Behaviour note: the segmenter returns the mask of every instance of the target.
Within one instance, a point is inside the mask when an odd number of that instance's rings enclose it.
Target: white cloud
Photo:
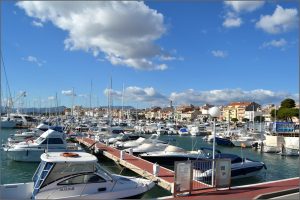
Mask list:
[[[43,23],[38,21],[32,21],[32,25],[38,27],[43,27]]]
[[[272,15],[263,15],[261,16],[259,21],[256,23],[256,27],[261,29],[268,33],[273,34],[277,34],[289,31],[292,29],[297,27],[298,21],[298,13],[297,9],[293,8],[287,8],[285,9],[278,5]]]
[[[172,100],[178,104],[186,103],[199,104],[209,103],[214,104],[226,104],[233,101],[255,101],[261,104],[274,103],[282,101],[284,98],[289,97],[296,99],[300,95],[296,94],[291,94],[284,92],[274,92],[269,90],[259,89],[249,91],[245,91],[240,89],[228,89],[220,90],[200,91],[196,91],[192,89],[182,92],[175,92],[171,93],[170,98]]]
[[[246,12],[250,12],[254,11],[263,6],[265,2],[263,1],[225,1],[224,3],[230,7],[236,12],[241,12],[245,11]]]
[[[199,105],[207,103],[218,105],[227,104],[233,101],[253,101],[257,102],[261,104],[278,103],[287,97],[295,99],[295,100],[299,98],[299,94],[292,94],[285,92],[275,92],[270,90],[258,89],[247,91],[240,89],[226,89],[203,91],[197,91],[193,89],[189,89],[185,91],[181,92],[173,92],[169,95],[166,95],[159,92],[152,87],[145,88],[141,88],[136,86],[130,86],[125,89],[124,93],[124,97],[125,101],[140,102],[147,103],[151,105],[162,106],[168,105],[171,99],[176,105],[183,104],[192,104]],[[115,90],[111,90],[111,94],[114,99],[121,100],[122,96],[122,91]],[[110,89],[105,89],[103,94],[108,95]]]
[[[69,96],[76,96],[76,94],[72,92],[74,91],[72,90],[62,90],[62,92],[60,92],[64,95]]]
[[[278,40],[272,40],[268,42],[264,42],[261,46],[261,48],[275,47],[278,48],[285,49],[283,48],[287,45],[287,41],[284,39],[282,38]]]
[[[21,59],[25,61],[34,63],[38,65],[39,66],[41,66],[45,63],[47,62],[43,60],[39,60],[37,57],[33,56],[28,56],[24,58]]]
[[[127,87],[124,91],[124,99],[127,101],[143,102],[155,105],[167,105],[169,101],[167,97],[167,96],[164,95],[158,92],[152,87],[142,88],[135,86],[129,86],[131,87]],[[119,99],[119,101],[122,97],[122,93],[121,91],[111,90],[111,92],[110,92],[113,97]],[[108,95],[110,90],[111,89],[105,89],[104,92],[105,95]]]
[[[243,21],[239,15],[243,12],[252,12],[256,10],[264,5],[264,1],[225,1],[224,3],[230,8],[228,9],[227,10],[226,14],[224,17],[224,21],[222,25],[227,28],[230,28],[239,27],[242,25]]]
[[[213,56],[221,58],[223,58],[227,57],[228,53],[227,55],[227,52],[220,50],[212,50],[211,52]]]
[[[128,2],[114,1],[92,1],[88,2],[80,1],[71,2],[61,1],[23,1],[16,3],[20,8],[24,9],[27,15],[36,19],[43,23],[49,21],[62,30],[68,32],[68,36],[64,42],[66,50],[82,50],[93,53],[95,57],[102,51],[108,60],[115,65],[123,65],[137,69],[152,70],[165,70],[168,66],[163,63],[157,63],[153,61],[155,57],[161,56],[164,52],[161,47],[153,43],[160,38],[166,31],[164,23],[164,16],[155,10],[150,8],[142,2],[132,1]]]
[[[233,27],[237,27],[241,26],[242,22],[242,19],[239,17],[228,17],[230,18],[225,18],[225,21],[223,22],[223,26],[228,28]]]
[[[49,95],[48,100],[54,100],[56,98],[54,96],[50,96]]]

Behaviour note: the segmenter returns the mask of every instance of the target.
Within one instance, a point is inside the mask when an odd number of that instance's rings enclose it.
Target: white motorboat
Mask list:
[[[159,127],[158,125],[156,132],[158,135],[162,135],[167,133],[166,127],[161,125]]]
[[[6,184],[0,186],[1,199],[108,199],[133,198],[144,193],[152,188],[154,184],[152,181],[140,178],[130,177],[112,174],[101,168],[97,162],[97,158],[89,153],[81,152],[72,153],[54,152],[49,153],[45,153],[41,155],[41,162],[33,177],[33,182],[26,183]]]
[[[234,145],[236,147],[252,147],[253,143],[255,143],[257,140],[254,138],[250,136],[251,137],[246,136],[243,136],[239,137],[233,137],[231,140],[231,141]]]
[[[168,145],[164,150],[160,151],[151,152],[143,153],[139,155],[142,158],[151,162],[161,164],[159,165],[173,166],[175,161],[176,161],[197,160],[206,158],[210,155],[204,150],[210,148],[202,148],[197,151],[188,151],[182,148],[176,146],[170,145]],[[219,153],[222,153],[218,150],[215,150]]]
[[[46,151],[50,152],[54,152],[68,150],[81,150],[81,148],[75,144],[71,143],[67,143],[65,139],[66,137],[65,133],[64,133],[49,129],[48,131],[44,132],[41,136],[34,140],[27,140],[23,142],[18,143],[11,146],[4,147],[3,149],[6,153],[8,158],[9,158],[15,161],[32,162],[40,162],[40,156]]]
[[[186,128],[181,128],[178,130],[178,134],[182,136],[187,135],[189,135],[188,129]]]
[[[206,127],[204,126],[191,126],[189,130],[191,135],[194,136],[205,135],[207,134]]]
[[[168,144],[160,143],[152,142],[154,143],[144,143],[138,146],[133,148],[125,149],[125,151],[130,152],[130,149],[132,149],[132,153],[136,155],[143,153],[150,152],[162,151],[163,150],[168,146]]]
[[[154,134],[152,134],[149,138],[145,139],[147,138],[140,137],[136,140],[129,141],[123,142],[116,142],[115,145],[117,148],[123,149],[136,147],[144,143],[165,143],[164,141],[158,140],[159,136],[160,135]]]
[[[35,128],[30,131],[20,132],[22,133],[18,132],[17,133],[8,138],[8,145],[11,146],[13,144],[18,143],[24,141],[28,139],[34,139],[39,136],[43,133],[49,129],[49,125],[42,123]]]
[[[10,117],[1,117],[1,127],[4,128],[15,128],[17,125],[17,121],[9,118]]]
[[[141,137],[137,135],[132,133],[120,133],[118,136],[109,138],[107,139],[103,139],[103,142],[106,143],[108,142],[109,144],[113,144],[119,141],[122,142],[133,140],[136,140]]]

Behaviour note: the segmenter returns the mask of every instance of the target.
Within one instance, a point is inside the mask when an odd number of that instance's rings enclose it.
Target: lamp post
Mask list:
[[[213,107],[209,109],[209,113],[212,118],[214,118],[213,129],[213,154],[212,171],[212,186],[214,186],[215,182],[214,184],[214,180],[215,172],[214,174],[215,162],[215,145],[216,129],[216,118],[220,116],[221,112],[219,108],[217,107]]]

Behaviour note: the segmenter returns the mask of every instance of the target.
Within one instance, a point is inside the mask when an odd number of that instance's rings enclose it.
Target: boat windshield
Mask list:
[[[44,182],[42,186],[43,187],[63,177],[65,177],[74,174],[89,172],[93,172],[96,170],[95,165],[95,163],[56,163],[51,172],[48,176]]]
[[[46,139],[42,137],[40,137],[36,139],[35,142],[35,143],[40,144]]]
[[[102,176],[107,180],[113,180],[112,175],[111,177],[110,172],[107,171],[98,164],[96,164],[96,172],[100,174]]]

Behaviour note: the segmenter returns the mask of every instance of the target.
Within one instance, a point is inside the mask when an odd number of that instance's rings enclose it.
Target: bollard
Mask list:
[[[133,155],[133,149],[131,148],[129,148],[129,155]]]
[[[99,151],[99,150],[95,145],[94,152],[96,155]]]
[[[154,165],[153,163],[153,175],[157,177],[159,173],[160,167],[156,162]]]
[[[125,156],[125,152],[126,151],[122,150],[120,152],[120,159],[123,160]]]
[[[110,141],[106,140],[106,146],[109,146],[109,142]]]

